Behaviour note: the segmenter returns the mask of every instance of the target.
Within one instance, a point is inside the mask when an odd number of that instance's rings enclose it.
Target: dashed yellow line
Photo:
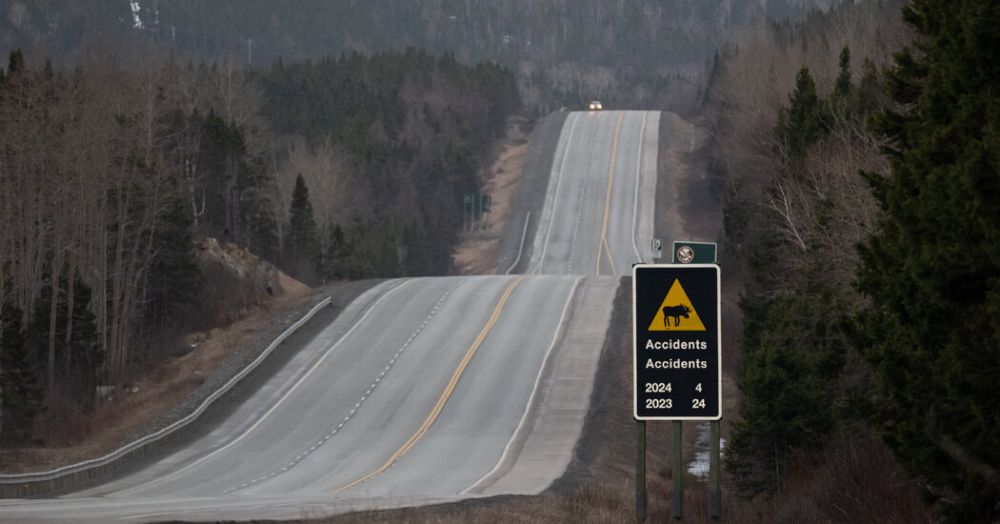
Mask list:
[[[595,274],[600,275],[601,260],[602,252],[606,252],[611,263],[613,273],[614,271],[614,264],[610,248],[607,247],[607,241],[606,237],[609,214],[610,202],[612,194],[614,174],[621,126],[624,114],[624,112],[620,112],[616,123],[612,148],[611,159],[608,172],[606,195],[602,226],[599,243],[596,263]]]
[[[517,278],[505,289],[486,324],[468,349],[436,403],[421,425],[397,451],[393,453],[383,465],[370,473],[330,492],[329,494],[334,495],[372,479],[388,469],[408,452],[426,433],[435,422],[454,391],[460,378],[473,357],[499,318],[510,296],[516,287],[524,280],[525,276],[523,275]]]

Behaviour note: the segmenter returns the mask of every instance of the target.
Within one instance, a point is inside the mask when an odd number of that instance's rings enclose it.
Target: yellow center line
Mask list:
[[[606,250],[614,272],[614,265],[610,250],[607,246],[607,242],[606,238],[609,215],[610,202],[612,194],[613,182],[618,146],[620,135],[619,133],[623,119],[624,113],[620,111],[616,124],[609,168],[605,203],[602,226],[598,250],[595,273],[600,276],[602,251]]]
[[[617,275],[617,272],[612,255],[611,254],[610,248],[608,245],[606,236],[602,237],[604,246],[607,253],[609,261],[611,266],[612,274]]]
[[[350,483],[330,491],[331,496],[374,478],[388,469],[408,452],[426,433],[435,422],[454,391],[460,378],[469,363],[499,318],[510,296],[516,287],[524,280],[525,276],[523,275],[517,278],[505,289],[486,324],[468,349],[436,403],[417,431],[395,452],[390,457],[383,465],[374,471]]]

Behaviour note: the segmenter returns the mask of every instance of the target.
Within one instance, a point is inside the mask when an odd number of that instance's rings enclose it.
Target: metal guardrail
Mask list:
[[[510,266],[505,272],[505,274],[511,274],[511,271],[517,266],[520,261],[522,254],[527,231],[530,221],[531,212],[529,210],[526,215],[525,219],[518,252],[516,258]]]
[[[211,394],[191,413],[161,429],[125,445],[101,457],[63,466],[49,471],[15,474],[0,474],[0,498],[24,498],[78,487],[86,482],[105,477],[124,466],[130,461],[143,456],[158,443],[193,422],[218,399],[254,370],[287,338],[313,317],[317,312],[331,303],[331,299],[327,297],[316,305],[307,313],[283,332],[258,356],[218,389]]]

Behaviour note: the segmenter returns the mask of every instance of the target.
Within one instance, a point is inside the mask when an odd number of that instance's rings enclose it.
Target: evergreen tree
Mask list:
[[[56,381],[86,409],[92,406],[100,368],[104,360],[104,354],[100,347],[95,315],[91,310],[92,294],[90,288],[76,275],[72,278],[73,292],[72,322],[68,339],[66,333],[69,310],[68,291],[69,279],[64,275],[57,286],[48,285],[43,288],[27,331],[29,343],[37,349],[35,353],[41,357],[48,342],[51,301],[57,299],[55,333]]]
[[[996,522],[1000,517],[1000,408],[1000,141],[1000,66],[995,53],[1000,47],[1000,3],[990,0],[916,0],[904,9],[904,19],[918,32],[918,48],[901,51],[888,78],[889,92],[898,105],[878,116],[875,127],[887,140],[892,172],[886,177],[868,176],[885,214],[879,228],[862,247],[858,285],[873,301],[862,317],[867,335],[867,355],[876,371],[881,411],[875,418],[886,440],[910,470],[926,478],[948,517],[955,522]]]
[[[22,50],[18,49],[11,52],[9,57],[7,73],[12,76],[22,72],[25,70],[25,62]]]
[[[856,89],[857,111],[863,115],[868,115],[880,109],[883,105],[884,91],[879,79],[876,67],[872,61],[866,58],[861,67],[862,74]]]
[[[271,195],[275,192],[273,177],[263,166],[259,159],[251,158],[248,154],[243,133],[235,124],[227,123],[213,112],[209,112],[202,127],[198,164],[205,174],[203,184],[204,193],[207,197],[204,216],[198,228],[201,232],[242,245],[263,258],[274,261],[278,253],[277,219],[272,211],[274,207]]]
[[[329,232],[329,237],[324,249],[321,270],[321,275],[324,280],[334,280],[348,278],[348,270],[347,263],[349,255],[349,247],[342,227],[338,224],[333,224],[328,227]]]
[[[153,259],[149,270],[147,291],[148,297],[146,315],[154,328],[162,328],[169,325],[181,328],[190,315],[191,307],[197,302],[203,282],[201,274],[195,260],[192,238],[192,217],[184,201],[179,198],[172,200],[158,220],[153,241],[156,255]]]
[[[32,420],[42,409],[42,391],[35,371],[29,359],[25,335],[21,321],[22,311],[8,303],[0,309],[0,407],[2,414],[0,437],[4,442],[18,443],[31,437]]]
[[[228,241],[237,241],[240,223],[236,210],[239,181],[245,174],[245,145],[239,130],[229,125],[211,110],[205,118],[200,135],[199,157],[197,164],[204,174],[202,190],[205,196],[204,213],[200,223],[201,232]]]
[[[294,276],[300,279],[314,280],[317,273],[317,267],[319,263],[319,257],[317,229],[307,187],[300,173],[296,179],[289,211],[288,254],[289,266],[293,271]]]
[[[802,159],[805,155],[809,146],[819,140],[824,130],[822,106],[817,95],[815,83],[808,69],[804,67],[798,73],[796,77],[796,87],[790,98],[790,107],[780,113],[776,133],[791,159]]]
[[[254,253],[267,260],[277,261],[280,251],[277,222],[277,218],[274,212],[275,207],[274,200],[272,196],[276,191],[273,174],[266,171],[262,166],[255,164],[250,164],[243,184],[240,188],[239,198],[241,203],[241,227],[243,234],[238,239]]]
[[[740,420],[735,424],[731,441],[726,454],[726,467],[732,474],[737,485],[744,493],[751,494],[772,490],[780,486],[786,467],[795,451],[819,449],[836,424],[834,400],[838,397],[837,385],[848,343],[841,316],[830,311],[847,311],[832,291],[804,289],[792,295],[761,304],[743,300],[744,322],[743,350],[745,357],[739,385],[743,397],[740,408]]]
[[[833,95],[834,99],[847,100],[851,93],[852,89],[852,83],[850,67],[850,52],[849,47],[845,46],[842,50],[839,56],[839,72],[835,83]]]

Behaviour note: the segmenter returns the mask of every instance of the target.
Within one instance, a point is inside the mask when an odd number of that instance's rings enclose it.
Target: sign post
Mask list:
[[[721,436],[721,425],[719,420],[714,420],[709,422],[710,426],[710,442],[709,469],[708,514],[711,519],[720,519],[721,511],[720,466]]]
[[[709,421],[710,429],[709,476],[708,513],[710,518],[716,519],[720,517],[721,511],[721,496],[719,467],[721,451],[721,425],[719,420]],[[673,245],[673,263],[717,263],[717,247],[716,243],[684,241],[675,241]]]
[[[646,520],[647,503],[646,494],[646,466],[645,462],[646,436],[646,424],[644,420],[636,420],[637,435],[636,494],[636,514],[637,522],[642,523]]]
[[[718,265],[694,263],[692,256],[686,264],[640,264],[633,267],[633,293],[634,417],[638,420],[671,420],[673,425],[672,516],[681,519],[683,499],[682,420],[701,420],[718,421],[721,417],[721,343],[720,273]],[[710,486],[710,497],[719,491]],[[674,255],[679,256],[675,246]]]

